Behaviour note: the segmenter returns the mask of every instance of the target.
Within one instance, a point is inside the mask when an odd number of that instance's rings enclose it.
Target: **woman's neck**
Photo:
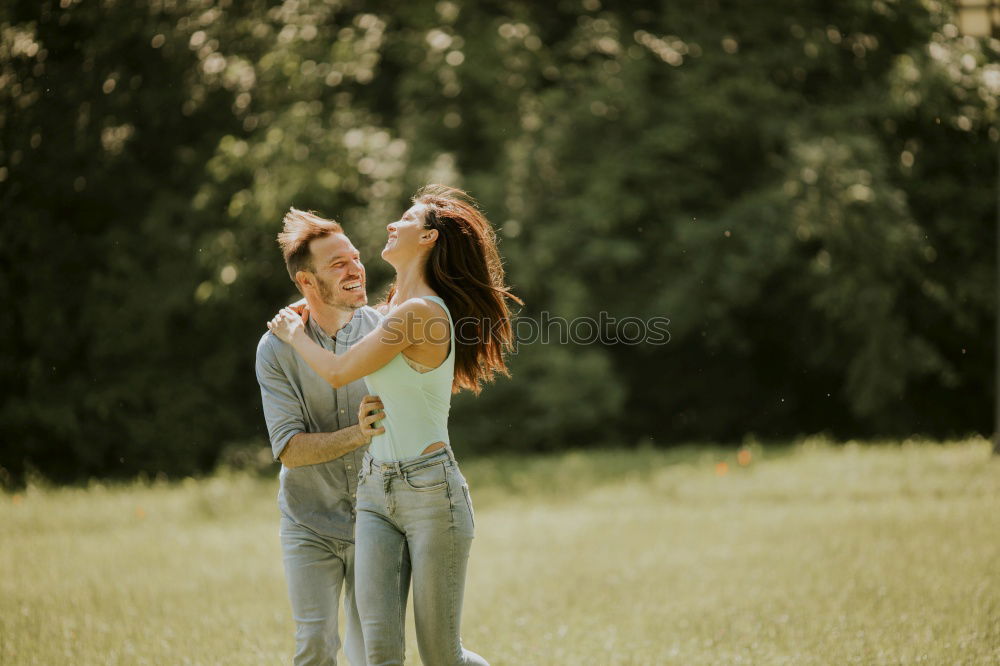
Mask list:
[[[419,256],[409,263],[396,267],[396,276],[395,291],[392,305],[396,305],[412,298],[435,294],[424,278],[424,271],[426,256]]]

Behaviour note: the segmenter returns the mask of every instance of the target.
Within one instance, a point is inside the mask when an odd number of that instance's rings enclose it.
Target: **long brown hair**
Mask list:
[[[450,310],[455,327],[456,346],[453,391],[467,389],[479,394],[482,383],[492,381],[496,373],[509,376],[504,354],[513,348],[514,336],[507,299],[523,305],[523,301],[513,294],[505,283],[505,273],[497,247],[495,231],[472,197],[462,190],[444,185],[433,184],[420,189],[412,199],[413,203],[425,205],[424,227],[438,230],[438,237],[428,256],[425,268],[425,277],[430,287],[441,296]],[[394,285],[386,297],[390,301],[396,289]]]

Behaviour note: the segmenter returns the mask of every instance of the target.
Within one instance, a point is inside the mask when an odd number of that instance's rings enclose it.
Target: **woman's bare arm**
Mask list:
[[[292,346],[314,371],[334,387],[340,387],[374,372],[384,366],[398,354],[413,345],[423,343],[427,325],[437,317],[436,306],[416,297],[407,301],[395,308],[377,327],[344,353],[336,354],[321,347],[307,335],[301,317],[289,308],[284,308],[268,325],[268,329],[278,337]]]

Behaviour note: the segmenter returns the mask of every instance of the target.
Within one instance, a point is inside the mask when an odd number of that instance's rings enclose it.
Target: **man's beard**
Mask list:
[[[317,283],[319,287],[319,294],[323,303],[329,306],[344,309],[356,310],[364,305],[367,299],[363,302],[359,303],[352,302],[339,296],[339,290],[332,287],[325,281],[321,279],[317,279]]]

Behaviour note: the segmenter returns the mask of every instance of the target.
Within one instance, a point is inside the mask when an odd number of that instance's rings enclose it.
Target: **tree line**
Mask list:
[[[211,470],[227,448],[263,444],[264,431],[253,367],[254,349],[266,319],[295,296],[274,241],[283,213],[292,205],[337,218],[363,253],[373,299],[384,293],[391,271],[377,255],[391,222],[422,183],[443,181],[469,190],[498,228],[510,283],[526,303],[519,318],[667,320],[667,344],[624,344],[613,339],[521,344],[511,362],[512,378],[454,403],[452,423],[454,446],[466,452],[519,451],[786,436],[823,431],[839,437],[990,432],[993,395],[999,41],[960,36],[948,4],[912,0],[778,1],[766,3],[561,0],[552,3],[167,0],[110,1],[38,0],[6,2],[0,10],[0,291],[6,311],[1,319],[0,477],[15,485],[33,470],[59,482],[160,472],[175,476]]]

